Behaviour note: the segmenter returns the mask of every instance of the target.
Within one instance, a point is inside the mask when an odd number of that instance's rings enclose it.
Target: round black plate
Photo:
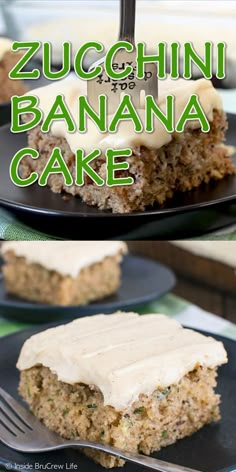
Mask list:
[[[98,313],[106,313],[113,312],[120,309],[130,309],[144,304],[158,298],[162,295],[170,291],[175,285],[175,277],[172,271],[159,263],[140,257],[127,255],[124,259],[122,266],[122,281],[121,286],[117,293],[98,302],[79,307],[75,306],[68,307],[44,305],[24,301],[7,294],[4,289],[3,280],[0,280],[0,312],[2,316],[26,322],[37,323],[77,318]]]
[[[36,185],[24,188],[17,187],[11,181],[9,175],[9,168],[11,160],[16,151],[26,146],[26,134],[11,134],[8,125],[0,129],[0,160],[1,164],[0,181],[0,204],[12,210],[29,225],[46,232],[68,239],[92,239],[91,228],[96,227],[96,239],[107,239],[113,237],[119,237],[128,233],[132,236],[132,232],[145,225],[144,233],[148,235],[149,229],[147,225],[154,223],[158,233],[158,223],[165,218],[169,220],[166,224],[166,233],[171,225],[172,218],[201,209],[217,209],[216,205],[236,201],[236,176],[232,176],[217,182],[210,183],[190,192],[180,193],[163,208],[154,207],[145,211],[128,214],[113,214],[109,211],[102,211],[87,205],[79,198],[70,197],[65,201],[61,195],[55,194],[48,188],[42,188]],[[229,129],[227,137],[227,142],[232,145],[236,145],[236,115],[229,115]],[[172,239],[176,236],[173,232]]]
[[[188,438],[184,439],[154,455],[160,459],[205,472],[215,472],[226,467],[230,467],[236,463],[236,404],[235,400],[236,394],[236,343],[225,338],[213,336],[219,340],[223,341],[229,356],[229,364],[219,369],[219,385],[218,390],[222,397],[222,419],[219,424],[213,424],[205,427],[200,431]],[[25,465],[30,470],[39,470],[40,465],[42,470],[47,470],[46,464],[50,464],[53,470],[53,466],[58,465],[58,470],[68,471],[70,464],[77,464],[78,472],[102,472],[104,469],[73,449],[53,453],[41,454],[19,454],[0,443],[0,467],[13,470],[20,470],[20,466]],[[1,386],[16,398],[19,399],[17,391],[19,376],[15,366],[22,345],[29,336],[46,328],[45,326],[20,332],[0,339],[0,372]],[[146,468],[126,464],[122,471],[126,472],[145,472]]]

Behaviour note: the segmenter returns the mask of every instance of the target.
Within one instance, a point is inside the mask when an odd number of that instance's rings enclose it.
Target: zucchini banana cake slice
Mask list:
[[[90,302],[101,299],[114,293],[118,290],[121,280],[121,263],[124,255],[127,251],[127,245],[120,241],[40,241],[22,241],[18,242],[4,242],[1,249],[2,256],[4,260],[3,273],[4,283],[6,291],[20,298],[53,305],[84,305]]]
[[[27,340],[23,346],[16,366],[21,371],[19,389],[20,393],[34,414],[50,429],[67,439],[84,439],[100,442],[133,452],[138,451],[147,455],[192,434],[207,424],[220,419],[220,396],[215,392],[218,366],[227,362],[227,355],[222,343],[189,329],[185,329],[175,320],[160,314],[139,315],[135,313],[118,312],[110,315],[99,315],[81,318],[68,324],[49,329],[33,336]],[[110,468],[124,465],[124,461],[100,452],[84,450],[86,454],[105,467]]]
[[[12,42],[9,38],[0,37],[0,103],[2,103],[10,101],[13,95],[22,95],[28,90],[24,83],[20,80],[13,80],[8,77],[8,75],[11,70],[16,64],[19,60],[22,54],[11,51]]]
[[[146,206],[162,205],[169,199],[174,197],[176,193],[189,191],[205,183],[221,179],[235,172],[234,165],[227,147],[223,145],[227,123],[227,117],[223,110],[220,95],[209,80],[201,79],[195,81],[182,79],[173,80],[169,78],[159,81],[158,104],[164,113],[166,113],[166,95],[175,95],[175,125],[183,113],[191,95],[197,94],[203,110],[210,124],[210,131],[207,133],[201,132],[199,120],[187,122],[183,133],[168,133],[159,120],[155,119],[155,129],[153,133],[135,133],[133,123],[129,120],[121,122],[116,133],[100,133],[94,123],[88,120],[88,130],[84,133],[69,133],[63,120],[52,123],[49,133],[42,132],[40,124],[28,132],[28,146],[39,151],[39,159],[33,159],[26,155],[21,164],[20,171],[22,178],[27,178],[34,170],[41,176],[54,147],[60,147],[74,184],[67,187],[62,174],[51,175],[47,183],[54,193],[66,193],[79,196],[89,205],[111,210],[115,213],[126,213],[146,210]],[[89,164],[104,181],[106,174],[106,158],[105,153],[108,148],[115,149],[132,149],[132,155],[125,160],[129,163],[129,170],[120,170],[116,177],[132,177],[134,181],[133,185],[111,187],[105,184],[99,187],[86,174],[83,186],[75,185],[76,165],[75,154],[78,149],[83,149],[87,154],[97,149],[102,150],[101,155]],[[58,82],[33,91],[39,100],[39,107],[47,117],[57,95],[63,94],[68,108],[76,124],[78,119],[78,97],[86,94],[86,83],[76,78]],[[142,123],[145,123],[145,111],[141,108],[138,112]],[[124,156],[115,160],[124,162]],[[26,115],[25,120],[29,119]]]

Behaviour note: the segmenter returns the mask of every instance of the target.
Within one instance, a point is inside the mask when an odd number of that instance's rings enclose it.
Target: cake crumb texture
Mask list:
[[[7,51],[4,55],[0,62],[0,103],[9,102],[12,96],[16,95],[20,96],[27,92],[27,88],[23,81],[10,79],[8,76],[9,73],[16,64],[21,58],[21,54],[15,53],[11,51]]]
[[[210,133],[204,133],[199,129],[186,128],[182,134],[174,133],[171,142],[157,149],[149,149],[144,146],[134,146],[132,156],[126,159],[129,164],[129,171],[119,171],[118,177],[132,177],[135,183],[131,186],[99,187],[87,176],[85,176],[85,184],[80,187],[74,184],[69,187],[66,186],[62,175],[53,175],[48,178],[48,185],[54,193],[66,193],[81,197],[83,201],[89,205],[97,207],[102,210],[108,209],[115,213],[125,213],[141,211],[156,204],[162,206],[168,200],[174,197],[177,192],[186,192],[212,181],[220,180],[227,176],[235,173],[235,168],[227,147],[223,145],[225,132],[227,128],[227,119],[225,113],[221,110],[214,110],[213,120],[210,124]],[[52,149],[56,146],[61,148],[63,157],[73,177],[75,173],[75,156],[65,138],[55,136],[50,132],[46,134],[41,132],[39,125],[29,132],[28,138],[29,146],[39,151],[40,155],[39,159],[33,161],[28,155],[23,159],[20,170],[22,178],[29,176],[33,170],[41,174],[51,154]],[[90,164],[103,179],[106,175],[106,161],[104,153]]]
[[[73,440],[82,439],[104,443],[125,450],[143,453],[148,455],[183,438],[192,434],[207,424],[221,419],[219,409],[220,397],[214,391],[216,384],[216,369],[210,369],[206,367],[198,367],[186,375],[176,384],[163,389],[155,389],[151,395],[140,394],[138,399],[130,406],[119,411],[108,405],[104,406],[103,396],[100,390],[94,385],[87,385],[79,383],[71,385],[58,381],[57,376],[46,367],[38,365],[21,372],[19,392],[28,404],[32,412],[50,429],[65,438]],[[84,453],[106,468],[119,467],[124,465],[124,461],[100,452],[84,449]]]
[[[63,275],[56,271],[50,270],[36,263],[30,263],[23,257],[16,257],[13,251],[9,251],[4,254],[5,263],[2,270],[3,270],[4,283],[6,291],[20,298],[46,304],[55,305],[84,305],[96,300],[102,299],[116,292],[120,286],[121,280],[121,254],[109,257],[105,257],[102,261],[83,268],[75,278],[68,275]]]

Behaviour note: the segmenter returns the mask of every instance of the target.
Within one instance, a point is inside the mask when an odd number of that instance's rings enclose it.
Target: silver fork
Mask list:
[[[35,417],[23,407],[11,396],[0,387],[0,440],[9,447],[19,452],[26,453],[40,453],[68,448],[86,448],[101,451],[111,455],[148,468],[162,472],[198,472],[196,470],[162,461],[136,453],[127,452],[108,445],[82,440],[72,441],[66,440],[49,430]]]
[[[87,86],[88,98],[91,105],[96,110],[98,110],[98,96],[102,94],[108,96],[108,113],[111,114],[115,112],[120,102],[121,95],[126,94],[131,96],[132,102],[136,109],[143,108],[144,104],[142,94],[147,95],[152,95],[156,100],[158,91],[157,80],[157,66],[153,63],[146,64],[145,71],[145,77],[141,80],[136,78],[136,61],[135,38],[134,40],[135,30],[136,0],[120,0],[120,28],[119,41],[127,41],[134,46],[134,51],[129,53],[124,50],[120,50],[116,55],[113,65],[116,69],[124,69],[128,63],[132,65],[134,73],[130,74],[126,79],[118,80],[113,80],[107,76],[104,67],[105,57],[92,64],[91,68],[101,65],[103,70],[99,77],[88,81]]]

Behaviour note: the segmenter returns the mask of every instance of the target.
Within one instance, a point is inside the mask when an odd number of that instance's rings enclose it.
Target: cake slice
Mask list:
[[[221,99],[211,82],[204,79],[194,81],[181,79],[175,80],[168,79],[159,81],[158,98],[158,105],[165,111],[166,95],[175,95],[175,122],[179,119],[192,94],[198,95],[202,107],[210,123],[210,131],[206,133],[201,132],[199,121],[188,121],[182,134],[168,133],[160,122],[156,122],[155,131],[151,133],[142,132],[138,134],[134,132],[133,122],[127,121],[120,123],[117,132],[113,134],[105,133],[101,134],[94,124],[88,120],[88,129],[86,133],[68,133],[65,123],[61,122],[53,123],[48,133],[42,133],[39,125],[29,131],[28,136],[29,147],[39,151],[39,159],[33,160],[27,155],[23,161],[21,167],[21,177],[28,177],[32,171],[37,171],[40,176],[55,146],[60,148],[71,175],[75,177],[75,156],[76,150],[82,148],[87,154],[95,149],[101,149],[102,155],[90,164],[103,179],[106,174],[106,160],[105,153],[108,148],[117,149],[131,148],[133,154],[125,160],[129,163],[129,170],[120,170],[118,177],[133,177],[134,183],[130,186],[118,186],[110,187],[106,185],[99,187],[86,175],[84,186],[71,185],[66,187],[63,175],[59,174],[49,176],[48,185],[54,193],[66,193],[79,196],[89,205],[96,206],[101,209],[109,209],[116,213],[124,213],[142,211],[147,207],[155,204],[162,205],[169,199],[174,197],[177,192],[186,192],[198,187],[202,184],[219,180],[236,172],[228,148],[223,144],[227,127],[227,119],[222,107]],[[78,107],[77,101],[78,97],[86,94],[86,84],[78,79],[66,80],[35,90],[34,94],[39,98],[39,106],[46,117],[58,93],[63,95],[76,124]],[[144,110],[137,110],[143,123],[145,122]],[[124,157],[119,159],[124,162]]]
[[[62,242],[44,241],[40,242],[32,241],[22,242],[4,242],[1,249],[2,256],[4,260],[3,273],[5,287],[6,291],[20,298],[53,305],[83,305],[93,301],[101,299],[114,293],[118,290],[121,279],[121,261],[127,250],[125,243],[118,241],[72,241]]]
[[[0,37],[0,103],[9,102],[13,95],[22,95],[28,90],[24,83],[20,80],[13,80],[8,77],[8,75],[11,70],[16,64],[20,60],[21,54],[11,51],[12,41],[6,38]]]
[[[184,329],[177,321],[164,315],[154,314],[140,316],[134,313],[119,313],[85,317],[68,324],[49,329],[33,336],[24,343],[16,366],[21,371],[19,391],[33,413],[51,430],[68,439],[82,439],[108,444],[127,451],[140,452],[148,455],[183,438],[192,434],[207,424],[220,419],[220,397],[215,391],[218,366],[227,362],[227,355],[222,343],[189,329]],[[84,450],[86,454],[105,467],[110,468],[124,465],[123,461],[100,452]]]

